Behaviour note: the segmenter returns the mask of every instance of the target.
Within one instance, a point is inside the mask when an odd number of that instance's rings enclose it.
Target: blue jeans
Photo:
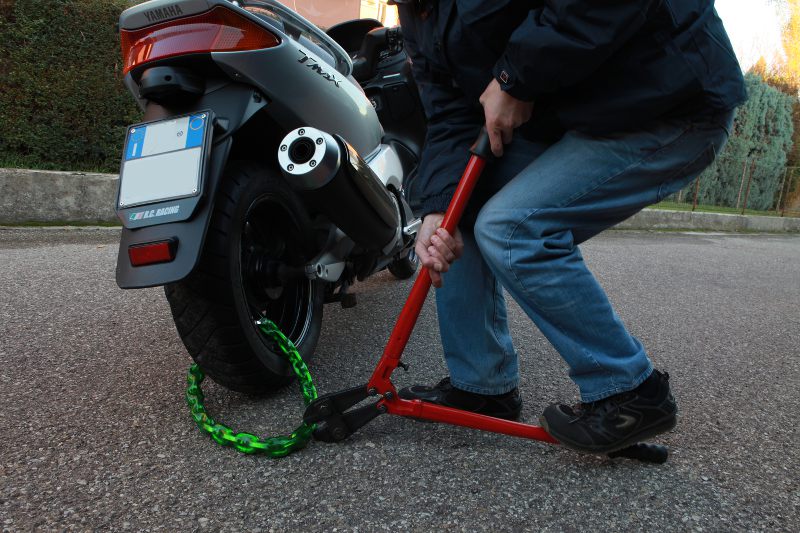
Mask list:
[[[454,387],[481,394],[503,394],[518,385],[518,360],[509,334],[503,290],[507,290],[570,366],[570,376],[580,389],[582,401],[590,402],[636,388],[654,369],[641,343],[628,332],[586,264],[577,245],[686,186],[712,162],[727,140],[734,112],[726,112],[703,120],[673,119],[658,121],[638,131],[595,137],[571,131],[553,145],[537,144],[516,138],[506,149],[504,157],[488,166],[480,185],[485,201],[474,224],[463,224],[464,253],[444,276],[444,286],[435,293],[445,357]]]

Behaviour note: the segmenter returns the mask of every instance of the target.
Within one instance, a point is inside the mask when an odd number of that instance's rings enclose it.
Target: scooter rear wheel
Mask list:
[[[315,242],[304,207],[279,174],[252,163],[232,163],[228,168],[220,186],[199,266],[188,279],[164,287],[178,332],[190,355],[210,378],[228,389],[250,394],[263,394],[276,390],[291,381],[293,374],[279,351],[259,331],[254,321],[264,317],[273,321],[296,346],[304,361],[312,358],[319,336],[323,311],[324,283],[301,276],[279,279],[277,272],[300,268],[313,253]]]

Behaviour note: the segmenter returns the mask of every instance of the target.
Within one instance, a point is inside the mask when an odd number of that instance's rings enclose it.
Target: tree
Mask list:
[[[791,147],[791,141],[794,128],[792,122],[792,98],[765,83],[756,73],[750,71],[745,78],[750,99],[738,110],[730,139],[715,163],[702,174],[699,203],[737,207],[745,164],[755,161],[748,203],[748,208],[766,210],[773,208],[779,192],[786,167],[787,153]],[[684,192],[684,197],[691,198],[693,193],[691,188]]]
[[[783,31],[782,39],[785,56],[779,69],[779,76],[795,97],[800,93],[800,0],[788,0],[789,16]]]
[[[753,81],[748,79],[748,88],[757,99],[743,107],[737,121],[736,130],[723,154],[726,159],[717,163],[724,169],[719,172],[730,173],[727,178],[708,170],[702,179],[709,179],[709,183],[703,183],[702,187],[710,189],[700,197],[703,202],[719,201],[726,205],[735,205],[741,188],[741,178],[745,158],[758,157],[758,162],[753,177],[753,182],[761,194],[757,200],[748,202],[751,207],[765,206],[775,176],[781,176],[777,186],[779,190],[787,167],[800,166],[800,0],[773,0],[785,17],[782,36],[783,54],[770,66],[762,56],[750,70],[750,74],[757,76],[772,87],[785,94],[790,109],[789,118],[792,133],[787,144],[780,124],[786,120],[785,113],[774,106],[784,106],[775,95],[771,95]],[[754,117],[761,117],[765,120],[775,120],[781,132],[778,138],[764,137],[768,132],[765,122],[754,130],[751,122]],[[800,204],[800,183],[787,183],[782,190],[796,192],[785,197],[781,203],[787,205]],[[786,146],[786,157],[782,168],[776,167],[783,158],[778,154],[779,146]],[[763,137],[766,144],[761,149],[752,145],[752,138]],[[739,167],[738,172],[733,168],[728,168],[735,159]],[[790,173],[789,176],[798,174],[796,181],[800,181],[800,173]],[[774,108],[775,112],[765,114],[768,108]]]
[[[762,57],[752,70],[763,78],[767,83],[788,95],[794,98],[793,120],[794,128],[793,146],[788,155],[788,166],[800,166],[800,0],[782,0],[778,3],[783,8],[787,16],[786,22],[783,28],[782,41],[784,54],[774,66],[769,68]]]
[[[789,95],[794,97],[793,114],[794,133],[793,138],[793,145],[787,156],[787,166],[792,167],[800,167],[800,0],[782,0],[781,4],[787,12],[787,21],[784,27],[782,38],[784,57],[772,72],[765,78],[770,84]],[[787,205],[800,206],[800,186],[790,182],[784,189],[788,191],[794,190],[794,194],[788,194],[784,202]],[[792,172],[792,176],[798,172]]]

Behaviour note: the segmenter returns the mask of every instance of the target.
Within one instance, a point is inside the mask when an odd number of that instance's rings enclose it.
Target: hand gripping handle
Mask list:
[[[487,160],[491,159],[493,155],[491,148],[490,138],[487,130],[485,126],[483,126],[479,135],[474,144],[471,146],[470,151],[472,154]]]

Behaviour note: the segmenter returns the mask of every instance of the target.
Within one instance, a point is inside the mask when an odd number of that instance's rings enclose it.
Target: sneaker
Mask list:
[[[464,391],[453,386],[448,376],[434,386],[415,385],[401,389],[398,393],[400,398],[408,400],[420,400],[445,406],[469,411],[483,415],[511,420],[517,420],[521,414],[522,402],[517,388],[500,395],[485,395]]]
[[[669,374],[654,370],[650,377],[636,389],[593,402],[580,404],[575,407],[558,404],[549,406],[540,418],[540,422],[546,431],[562,444],[574,450],[603,454],[619,450],[674,428],[677,421],[677,406],[668,386]]]

